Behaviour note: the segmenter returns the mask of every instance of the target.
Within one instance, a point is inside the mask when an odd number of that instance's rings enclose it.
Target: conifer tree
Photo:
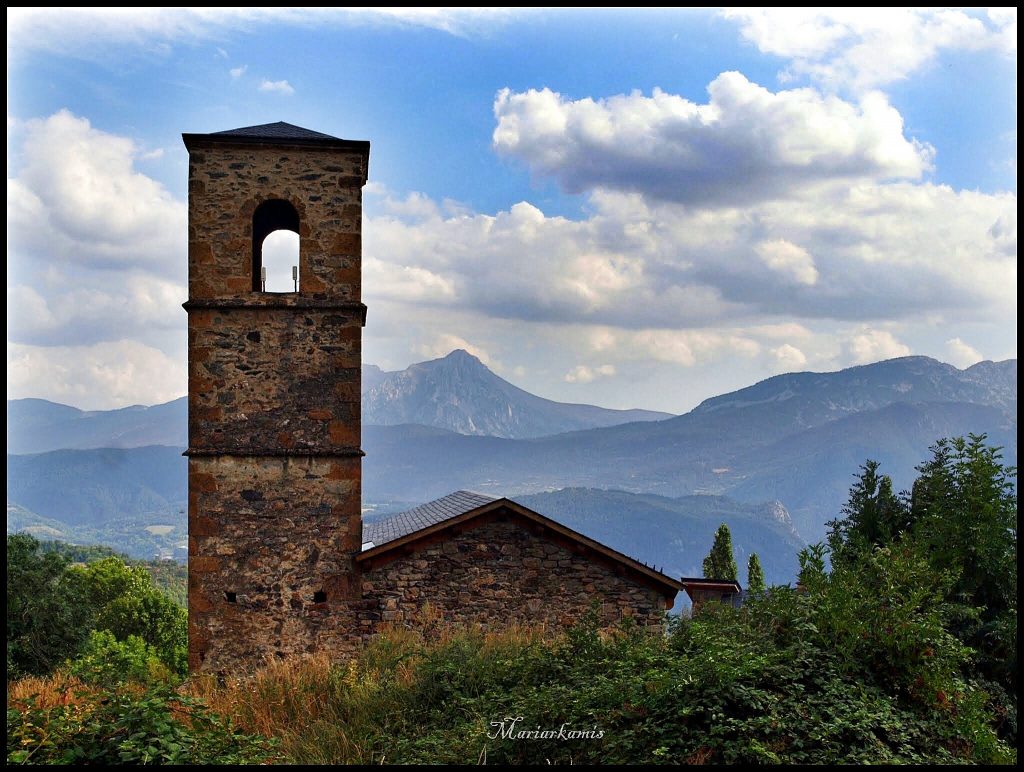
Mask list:
[[[747,590],[751,593],[763,593],[766,589],[764,574],[757,553],[752,553],[749,558],[748,565]]]
[[[738,580],[738,569],[734,557],[730,532],[728,526],[724,523],[719,526],[716,532],[713,545],[710,552],[703,562],[703,571],[705,579]]]
[[[828,541],[833,566],[851,560],[858,560],[862,551],[889,544],[912,527],[913,517],[905,502],[894,493],[891,479],[886,475],[879,473],[879,463],[869,459],[862,467],[856,483],[851,487],[848,501],[842,510],[842,517],[827,523],[829,528]]]

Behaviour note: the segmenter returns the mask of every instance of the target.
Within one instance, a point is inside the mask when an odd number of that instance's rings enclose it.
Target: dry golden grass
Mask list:
[[[76,688],[82,688],[81,682],[76,678],[70,678],[60,674],[40,677],[26,677],[7,683],[7,699],[9,707],[23,707],[29,698],[36,698],[40,707],[50,708],[55,706],[72,704],[74,700],[74,692]]]
[[[303,763],[382,763],[388,749],[374,745],[379,739],[378,726],[403,714],[406,696],[415,688],[418,675],[417,667],[428,650],[460,640],[472,639],[480,656],[488,658],[503,651],[515,651],[553,637],[552,631],[541,626],[513,625],[497,633],[446,624],[428,605],[420,615],[416,629],[398,626],[387,628],[348,662],[333,662],[325,655],[286,660],[269,661],[251,676],[218,681],[214,676],[195,676],[181,689],[185,694],[202,699],[213,711],[230,717],[241,729],[280,739],[282,752],[290,759]]]
[[[47,676],[32,676],[7,682],[7,695],[8,707],[24,708],[30,698],[34,698],[36,707],[41,708],[49,708],[83,703],[85,695],[95,690],[75,677],[58,672]]]

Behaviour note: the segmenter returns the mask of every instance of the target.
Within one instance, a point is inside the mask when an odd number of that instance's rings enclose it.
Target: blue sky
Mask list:
[[[179,135],[282,120],[346,138],[371,140],[371,183],[366,190],[364,298],[370,308],[363,359],[390,369],[466,347],[515,384],[554,399],[682,412],[706,397],[791,369],[827,370],[898,355],[927,354],[958,365],[1016,356],[1016,11],[725,12],[715,11],[149,11],[132,12],[10,12],[8,16],[8,397],[40,396],[92,409],[163,401],[184,393],[184,206],[187,159]]]

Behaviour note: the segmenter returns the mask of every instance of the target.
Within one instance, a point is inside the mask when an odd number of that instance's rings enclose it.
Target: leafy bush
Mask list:
[[[127,640],[129,636],[138,636],[151,646],[167,668],[183,676],[187,669],[187,612],[153,585],[151,576],[143,566],[128,566],[117,557],[108,557],[83,566],[73,566],[68,570],[69,580],[93,611],[93,625],[96,629],[110,631],[118,640]]]
[[[212,714],[197,700],[177,696],[164,689],[152,689],[138,696],[126,691],[104,690],[77,695],[75,703],[41,708],[31,698],[23,704],[7,708],[7,764],[94,764],[117,765],[160,764],[263,764],[276,758],[273,746],[262,738],[241,732],[225,720]]]
[[[938,644],[915,652],[923,660],[914,662],[901,654],[885,664],[893,677],[928,680],[943,668],[946,679],[957,669],[965,680],[983,683],[1003,738],[1016,743],[1017,545],[1016,468],[1003,466],[999,449],[985,445],[984,435],[938,441],[931,449],[932,457],[917,468],[920,474],[910,491],[895,495],[889,478],[880,474],[878,462],[866,462],[843,511],[844,517],[830,523],[829,543],[834,571],[832,583],[845,583],[849,593],[874,594],[880,600],[859,623],[863,642],[879,642],[880,633],[891,637],[890,650],[908,631],[908,620],[890,619],[884,626],[877,623],[891,611],[884,601],[896,592],[906,599],[913,595],[933,612],[927,624]],[[848,614],[825,614],[829,623],[855,623]],[[909,631],[912,637],[924,631]]]
[[[133,682],[142,684],[164,682],[169,683],[175,680],[175,676],[161,661],[155,649],[138,636],[130,635],[124,641],[118,640],[109,630],[92,631],[81,655],[68,663],[66,668],[69,674],[89,683],[113,686]]]

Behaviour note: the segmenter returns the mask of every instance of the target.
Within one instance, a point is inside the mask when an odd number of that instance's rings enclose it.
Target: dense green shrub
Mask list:
[[[262,738],[241,732],[225,720],[210,713],[198,701],[177,696],[163,689],[152,689],[138,696],[126,691],[104,690],[80,694],[74,703],[44,708],[37,707],[32,703],[7,709],[7,764],[92,764],[115,765],[165,764],[212,764],[225,765],[266,763],[275,757],[272,744]]]
[[[862,644],[853,645],[884,602],[851,593],[843,582],[831,585],[827,578],[806,591],[777,588],[739,609],[709,604],[696,619],[675,621],[667,637],[628,627],[609,637],[589,618],[557,640],[463,632],[429,645],[402,631],[383,636],[346,667],[314,662],[276,665],[250,681],[213,689],[212,701],[242,725],[279,738],[287,761],[300,764],[383,763],[463,764],[630,763],[1010,763],[1016,753],[996,736],[983,690],[960,679],[955,670],[963,651],[960,643],[935,634],[932,621],[937,611],[926,598],[890,596],[891,610],[875,618],[882,629]],[[888,666],[908,662],[919,676],[892,678]],[[828,624],[823,615],[836,613],[842,621]],[[908,624],[895,636],[884,628]]]
[[[910,491],[894,495],[890,479],[879,472],[879,463],[866,461],[840,519],[830,523],[829,543],[836,581],[845,581],[851,592],[874,593],[884,599],[892,590],[907,593],[935,592],[931,606],[943,605],[942,620],[932,619],[932,627],[942,626],[941,634],[963,644],[958,658],[963,678],[984,684],[990,700],[990,711],[997,716],[1001,737],[1016,743],[1017,545],[1016,468],[1003,466],[999,449],[985,445],[984,435],[938,441],[931,449],[931,458],[917,468],[920,474]],[[892,677],[903,679],[919,670],[917,662],[890,662]],[[863,625],[865,638],[874,638],[879,629],[866,621]],[[888,626],[881,629],[899,637],[904,628]],[[840,622],[839,616],[825,615],[830,622]],[[953,653],[953,645],[934,649]],[[928,658],[932,670],[938,665],[933,656]]]
[[[113,686],[133,682],[141,684],[176,681],[176,676],[161,661],[155,649],[138,636],[130,635],[124,640],[119,640],[108,630],[93,630],[82,652],[76,659],[67,663],[66,668],[67,672],[87,683]]]
[[[524,647],[495,658],[471,635],[423,653],[411,686],[385,686],[377,698],[395,701],[415,723],[386,722],[366,744],[396,763],[474,763],[484,754],[489,761],[503,763],[765,763],[900,763],[1010,760],[1013,752],[997,740],[983,709],[984,695],[958,681],[943,665],[936,677],[949,691],[917,692],[890,681],[888,671],[872,674],[868,663],[847,657],[831,643],[839,626],[823,626],[817,603],[820,591],[852,610],[855,600],[843,600],[847,587],[800,593],[783,589],[742,609],[712,608],[692,622],[680,622],[668,640],[633,630],[605,640],[592,625],[576,628],[559,646]],[[899,600],[893,617],[911,619],[910,629],[897,637],[882,635],[860,654],[880,660],[917,659],[917,652],[933,645],[930,611],[915,612]],[[519,717],[514,730],[572,730],[592,732],[578,739],[491,737]],[[960,650],[956,643],[951,659],[955,662]]]

